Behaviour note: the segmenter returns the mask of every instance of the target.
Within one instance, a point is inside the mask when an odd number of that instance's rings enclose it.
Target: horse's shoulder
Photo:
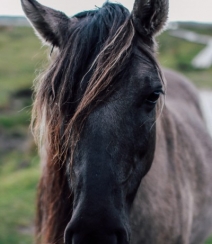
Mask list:
[[[174,158],[177,154],[179,156],[177,151],[182,153],[181,154],[187,155],[187,160],[193,162],[191,167],[197,167],[194,165],[199,165],[199,161],[200,162],[207,165],[211,160],[211,148],[212,150],[211,142],[211,138],[206,128],[205,122],[203,118],[200,104],[199,93],[196,87],[186,78],[182,75],[175,72],[168,70],[163,71],[167,81],[167,97],[161,119],[158,124],[158,136],[160,142],[164,141],[164,145],[158,150],[162,152],[164,151],[163,147],[168,148],[168,157]],[[176,164],[179,164],[179,160],[183,163],[185,159],[178,157],[176,160]],[[172,150],[173,154],[169,155]]]

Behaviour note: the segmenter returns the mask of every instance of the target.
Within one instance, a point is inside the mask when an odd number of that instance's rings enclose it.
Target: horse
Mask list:
[[[50,66],[39,77],[34,87],[34,101],[32,113],[32,128],[41,154],[42,173],[38,188],[36,224],[36,242],[42,244],[168,244],[202,244],[212,231],[212,140],[206,128],[201,109],[197,89],[183,76],[172,71],[160,68],[156,58],[156,43],[155,38],[163,29],[167,20],[169,5],[168,0],[136,0],[131,14],[126,8],[119,4],[107,2],[100,8],[79,13],[69,18],[63,13],[40,4],[34,0],[21,0],[24,12],[41,40],[52,47]]]

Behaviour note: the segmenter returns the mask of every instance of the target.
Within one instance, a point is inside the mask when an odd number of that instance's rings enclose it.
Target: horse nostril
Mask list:
[[[117,234],[110,235],[95,233],[89,233],[83,234],[85,233],[79,233],[71,234],[71,233],[66,231],[65,238],[65,244],[129,244],[129,242],[126,237],[126,234],[122,235],[124,234],[119,233],[116,235]]]
[[[90,234],[86,235],[74,234],[71,239],[67,238],[65,241],[65,244],[121,244],[123,243],[119,243],[117,237],[114,235],[108,235],[94,234]]]
[[[126,231],[125,230],[117,231],[114,234],[110,233],[105,229],[93,229],[88,230],[88,228],[76,229],[74,232],[73,228],[67,227],[65,231],[65,235],[64,240],[65,238],[65,244],[129,244]]]

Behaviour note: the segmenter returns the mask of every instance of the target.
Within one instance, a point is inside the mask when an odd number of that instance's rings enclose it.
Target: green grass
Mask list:
[[[210,238],[204,243],[207,244],[212,244],[212,238]]]
[[[13,171],[8,174],[1,175],[0,194],[0,217],[1,221],[0,230],[0,244],[9,244],[16,243],[25,244],[32,243],[32,235],[33,223],[35,207],[35,189],[37,182],[39,173],[37,166],[33,166],[20,170]],[[18,163],[18,161],[15,162]]]
[[[32,243],[34,215],[35,215],[35,203],[36,187],[39,176],[39,168],[38,159],[35,152],[35,147],[29,134],[30,113],[31,97],[22,97],[15,94],[23,90],[31,89],[32,83],[35,77],[35,70],[41,67],[43,63],[46,59],[39,40],[35,36],[31,28],[16,28],[10,27],[6,28],[0,27],[0,54],[1,52],[0,66],[0,136],[7,138],[5,142],[10,144],[13,140],[17,140],[17,148],[13,148],[9,151],[0,148],[0,221],[0,244],[28,244]]]
[[[0,177],[1,181],[0,188],[0,244],[28,244],[32,243],[32,233],[35,208],[35,204],[36,187],[39,176],[39,168],[38,159],[35,151],[35,147],[29,134],[30,107],[31,101],[30,97],[18,97],[17,92],[27,89],[31,89],[32,82],[42,66],[46,61],[47,52],[45,48],[41,48],[41,43],[34,34],[32,28],[22,27],[14,27],[4,28],[0,27],[0,51],[1,55],[0,64],[0,138],[3,134],[8,140],[17,139],[17,147],[13,148],[9,151],[0,149]],[[193,44],[171,37],[166,32],[159,38],[160,44],[159,55],[159,59],[162,65],[182,72],[187,76],[191,78],[198,87],[212,88],[212,68],[208,70],[195,70],[190,64],[191,60],[204,46]],[[19,142],[24,141],[24,148],[20,147]],[[210,239],[204,244],[212,244],[212,239]]]
[[[30,115],[29,113],[20,111],[21,112],[13,113],[9,114],[11,115],[5,114],[7,115],[0,115],[0,125],[1,127],[6,129],[13,128],[17,126],[24,126],[29,125],[30,121]]]
[[[9,102],[11,92],[15,91],[18,89],[22,89],[26,88],[31,87],[32,81],[35,77],[35,73],[36,67],[41,67],[41,63],[45,60],[43,52],[41,51],[41,47],[40,43],[35,36],[31,28],[16,28],[11,27],[7,28],[1,28],[0,43],[0,51],[1,55],[0,64],[0,88],[0,108],[6,106]]]

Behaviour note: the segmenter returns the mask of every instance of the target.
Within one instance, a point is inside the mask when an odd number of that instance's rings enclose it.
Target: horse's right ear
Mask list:
[[[65,34],[67,34],[67,31],[70,20],[64,13],[55,10],[42,5],[35,0],[21,0],[22,7],[27,17],[31,23],[35,30],[42,39],[47,42],[54,46],[60,47],[62,45],[62,41]]]
[[[167,20],[169,7],[169,0],[135,0],[135,1],[132,13],[132,18],[136,31],[142,36],[150,40],[159,32],[162,30]]]

